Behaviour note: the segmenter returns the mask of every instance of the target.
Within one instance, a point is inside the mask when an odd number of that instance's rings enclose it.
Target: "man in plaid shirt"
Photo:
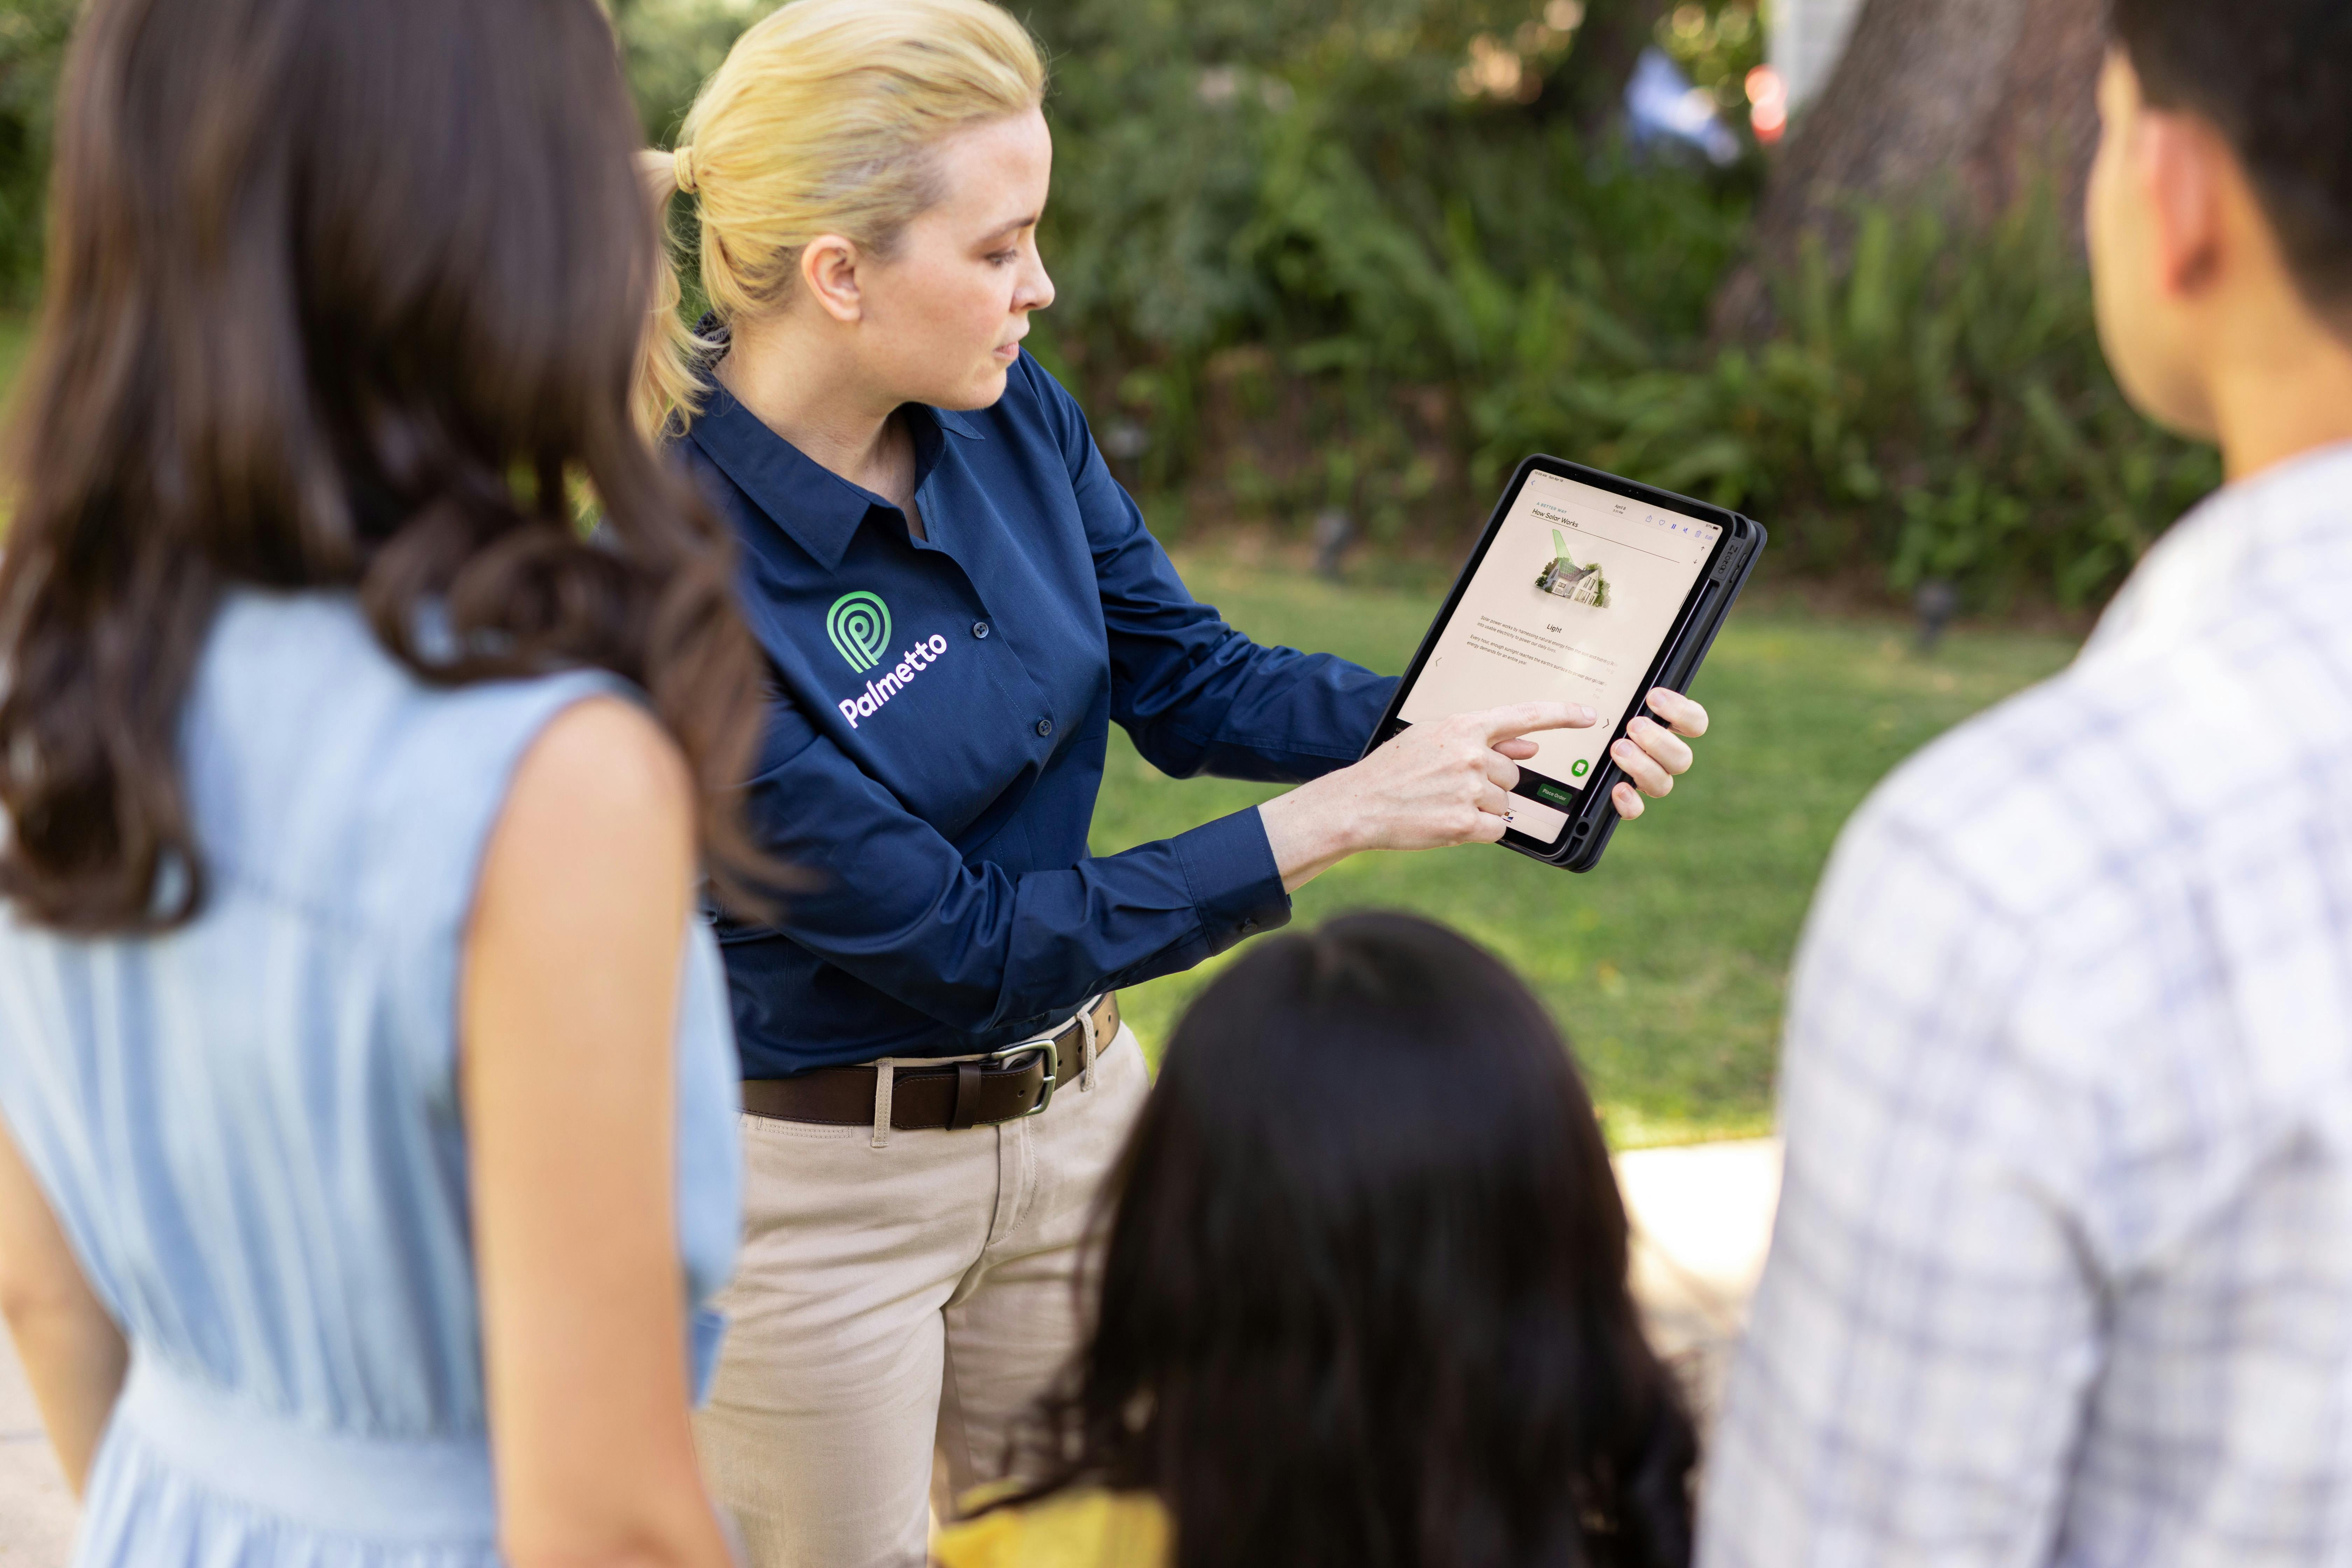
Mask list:
[[[2231,482],[2152,550],[2071,670],[1937,743],[1881,789],[1846,831],[1819,896],[1795,974],[1780,1091],[1788,1171],[1774,1246],[1710,1458],[1698,1557],[1709,1568],[1775,1564],[2293,1564],[2352,1563],[2352,0],[2116,0],[2088,220],[2104,343],[2126,393],[2158,421],[2221,442]]]

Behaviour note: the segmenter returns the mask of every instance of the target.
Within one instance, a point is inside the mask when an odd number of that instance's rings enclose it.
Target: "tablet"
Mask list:
[[[1506,844],[1520,852],[1580,871],[1596,864],[1616,821],[1608,795],[1623,775],[1607,755],[1653,688],[1685,689],[1761,552],[1765,531],[1734,512],[1547,456],[1522,462],[1424,640],[1371,742],[1375,747],[1411,724],[1530,700],[1587,704],[1600,716],[1592,728],[1531,732],[1536,755],[1523,763]]]

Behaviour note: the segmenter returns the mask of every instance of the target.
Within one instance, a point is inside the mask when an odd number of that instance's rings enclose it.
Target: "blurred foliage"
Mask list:
[[[1833,267],[1815,251],[1777,286],[1781,328],[1769,342],[1726,348],[1706,340],[1707,302],[1743,247],[1762,165],[1753,153],[1730,171],[1628,151],[1612,113],[1633,44],[1654,40],[1745,136],[1745,83],[1764,46],[1755,0],[1012,0],[1052,55],[1057,168],[1043,242],[1061,294],[1029,343],[1084,395],[1118,467],[1165,534],[1199,517],[1296,525],[1341,508],[1379,538],[1450,546],[1480,521],[1496,482],[1528,450],[1549,450],[1752,510],[1772,526],[1780,560],[1821,572],[1876,571],[1898,589],[1932,575],[1959,582],[1979,604],[2021,595],[2080,605],[2102,596],[2156,531],[2219,476],[2211,455],[2158,437],[2126,407],[2099,360],[2084,269],[2047,200],[2030,201],[1988,232],[1948,232],[1929,216],[1866,212],[1852,256]],[[36,283],[53,83],[75,0],[0,0],[0,306],[26,301]],[[667,143],[698,86],[769,0],[609,0],[648,138]]]
[[[37,288],[51,133],[51,108],[65,42],[76,10],[75,0],[6,0],[0,4],[0,304],[22,305]]]
[[[1043,239],[1061,295],[1031,340],[1045,362],[1081,386],[1100,424],[1142,433],[1125,475],[1151,499],[1155,525],[1180,531],[1186,509],[1291,518],[1339,506],[1384,537],[1450,527],[1465,514],[1465,397],[1513,355],[1524,301],[1576,316],[1580,330],[1619,338],[1625,357],[1645,363],[1700,333],[1715,280],[1738,250],[1757,172],[1751,164],[1724,174],[1631,161],[1594,103],[1614,103],[1627,59],[1582,58],[1581,41],[1615,18],[1593,0],[1063,0],[1030,15],[1055,51],[1055,194]]]
[[[1766,29],[1754,8],[1746,3],[1709,5],[1687,1],[1675,6],[1657,29],[1658,40],[1699,89],[1706,92],[1727,117],[1742,117],[1748,105],[1747,73],[1764,63]]]
[[[1579,334],[1572,309],[1527,297],[1511,361],[1472,397],[1475,474],[1489,484],[1529,449],[1551,449],[1755,513],[1770,526],[1784,562],[1822,573],[1871,563],[1898,589],[1937,577],[1961,584],[1978,604],[2040,597],[2074,607],[2102,599],[2163,527],[2221,479],[2213,452],[2161,436],[2127,406],[2107,371],[2096,340],[2088,278],[2053,200],[2040,194],[1983,232],[1954,231],[1930,212],[1861,211],[1851,263],[1833,271],[1814,244],[1779,289],[1780,331],[1764,343],[1646,361],[1622,352],[1619,341]]]
[[[1754,511],[1773,527],[1781,561],[1821,573],[1874,572],[1899,590],[1933,576],[1957,582],[1979,605],[2024,597],[2079,605],[2104,597],[2157,531],[2220,478],[2212,454],[2162,437],[2129,410],[2103,366],[2084,266],[2049,195],[2036,195],[1987,230],[1953,231],[1927,213],[1859,212],[1860,243],[1834,268],[1817,248],[1777,285],[1781,326],[1770,342],[1726,348],[1706,339],[1707,303],[1744,245],[1758,163],[1719,174],[1690,161],[1633,158],[1608,123],[1574,111],[1599,89],[1577,82],[1579,32],[1601,19],[1570,0],[1066,1],[1034,21],[1055,46],[1056,193],[1044,240],[1062,293],[1031,341],[1135,458],[1122,466],[1163,532],[1181,532],[1188,514],[1253,517],[1295,527],[1329,507],[1347,510],[1377,537],[1458,541],[1520,456],[1548,450]],[[1752,6],[1693,1],[1665,11],[1654,37],[1736,124],[1763,43]]]
[[[1160,364],[1179,379],[1220,347],[1264,345],[1292,373],[1430,379],[1457,374],[1478,358],[1488,326],[1458,286],[1465,265],[1524,281],[1573,256],[1606,255],[1595,220],[1608,218],[1572,110],[1592,93],[1579,83],[1577,38],[1598,21],[1581,0],[1066,0],[1033,10],[1031,19],[1054,49],[1057,174],[1046,231],[1063,296],[1048,321],[1066,355]],[[1694,267],[1624,278],[1627,313],[1670,330],[1704,309],[1706,256]],[[1707,248],[1728,255],[1737,226],[1717,220]],[[1155,402],[1151,387],[1122,388],[1123,401]],[[1156,397],[1181,405],[1181,387]],[[1621,197],[1630,183],[1602,180]]]
[[[772,0],[604,0],[625,53],[631,87],[650,142],[667,147],[701,82],[719,68],[737,35],[772,6]]]
[[[37,289],[53,103],[64,50],[80,0],[0,0],[0,308],[23,308]],[[625,50],[632,89],[649,139],[666,145],[701,81],[715,69],[740,32],[771,6],[772,0],[604,0]]]

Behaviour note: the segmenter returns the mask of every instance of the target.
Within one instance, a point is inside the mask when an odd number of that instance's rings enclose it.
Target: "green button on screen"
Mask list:
[[[1573,792],[1557,784],[1549,783],[1538,783],[1535,788],[1535,793],[1538,798],[1559,805],[1564,805],[1573,803]]]

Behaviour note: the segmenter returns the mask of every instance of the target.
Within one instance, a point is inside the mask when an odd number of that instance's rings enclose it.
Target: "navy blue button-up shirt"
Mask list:
[[[1290,915],[1261,820],[1254,809],[1102,859],[1089,856],[1087,836],[1113,720],[1163,772],[1293,783],[1321,775],[1358,757],[1395,683],[1333,657],[1256,646],[1191,598],[1132,501],[1108,473],[1075,400],[1024,354],[997,405],[969,415],[908,405],[925,539],[913,538],[899,510],[810,460],[719,388],[678,448],[740,541],[742,607],[778,681],[748,806],[754,833],[772,852],[816,874],[774,929],[719,921],[745,1076],[765,1078],[883,1057],[962,1054],[1008,1044],[1068,1015],[1092,994],[1185,969]]]

